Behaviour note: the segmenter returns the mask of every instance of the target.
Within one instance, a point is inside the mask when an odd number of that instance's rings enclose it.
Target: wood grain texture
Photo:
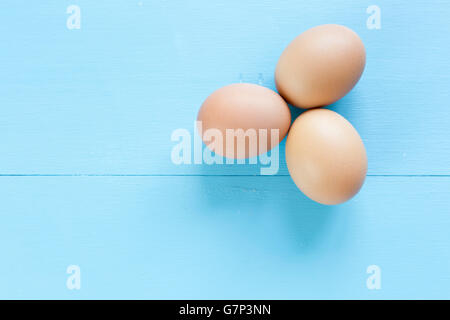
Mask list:
[[[301,195],[288,177],[1,177],[0,182],[1,201],[0,244],[2,259],[0,266],[0,298],[182,298],[287,299],[312,298],[450,298],[450,240],[448,236],[450,225],[450,178],[370,177],[361,193],[352,201],[343,205],[330,207],[316,204]],[[80,265],[82,275],[81,290],[69,291],[65,286],[65,269],[72,264]],[[382,272],[382,289],[373,291],[366,289],[366,267],[373,264],[380,265]]]
[[[412,1],[405,3],[381,0],[375,2],[270,0],[127,1],[87,0],[42,1],[0,0],[2,35],[0,55],[0,236],[0,298],[201,298],[268,299],[333,298],[380,299],[399,298],[450,298],[450,152],[449,77],[450,65],[450,7],[447,1]],[[282,142],[279,176],[260,176],[259,165],[174,165],[169,157],[174,144],[170,138],[174,129],[187,128],[193,135],[193,122],[200,104],[214,89],[238,81],[258,83],[274,89],[273,74],[281,50],[297,35],[310,27],[326,23],[341,23],[357,31],[367,48],[367,66],[362,78],[351,93],[331,107],[348,119],[360,133],[368,152],[369,176],[361,192],[351,202],[335,207],[322,206],[307,199],[297,189],[287,175]],[[82,269],[82,290],[71,291],[66,288],[66,268],[73,263]],[[366,9],[371,3],[381,7],[382,27],[379,31],[366,29]],[[366,268],[374,263],[382,268],[382,290],[368,291]],[[72,4],[80,5],[82,17],[81,30],[66,29],[66,8]],[[294,119],[300,111],[292,108]]]

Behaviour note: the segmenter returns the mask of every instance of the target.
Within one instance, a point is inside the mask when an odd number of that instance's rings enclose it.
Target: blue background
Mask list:
[[[1,43],[0,58],[0,298],[102,298],[205,299],[222,298],[249,299],[354,298],[358,299],[403,298],[450,298],[450,41],[450,3],[446,1],[307,1],[287,0],[109,1],[103,0],[39,1],[9,0],[0,2]],[[198,107],[214,89],[238,81],[256,83],[274,89],[273,73],[281,51],[297,35],[311,27],[326,23],[339,23],[354,29],[366,44],[367,68],[353,91],[330,108],[345,116],[356,127],[366,145],[369,162],[368,178],[361,192],[348,203],[332,207],[319,205],[304,197],[291,181],[284,160],[284,141],[280,148],[280,170],[277,176],[259,176],[259,165],[174,165],[169,157],[173,146],[170,136],[177,127],[192,130]],[[366,286],[368,265],[378,265],[382,272],[382,290],[369,290]],[[81,30],[68,30],[66,7],[74,4],[81,7]],[[374,4],[381,8],[381,30],[368,30],[366,8]],[[66,286],[68,265],[81,267],[81,290],[69,290]]]

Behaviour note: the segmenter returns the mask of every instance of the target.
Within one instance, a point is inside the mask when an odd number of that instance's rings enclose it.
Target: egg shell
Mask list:
[[[230,158],[250,158],[266,152],[276,146],[283,140],[287,133],[291,122],[291,116],[289,108],[285,101],[274,91],[262,86],[248,83],[236,83],[221,88],[212,93],[204,102],[201,107],[198,114],[197,120],[201,122],[202,128],[202,138],[205,143],[211,150],[220,155]],[[204,133],[210,129],[218,129],[223,137],[223,147],[218,146],[210,137],[206,139]],[[253,129],[256,134],[256,138],[257,148],[250,147],[250,139],[244,136],[248,129]],[[237,133],[233,143],[227,143],[226,134],[226,129],[233,129]],[[242,146],[238,142],[239,139],[245,139],[245,150],[242,150]],[[278,136],[276,139],[272,137],[273,130],[277,130]],[[260,129],[266,129],[267,135],[260,134]],[[242,129],[239,133],[238,129]]]
[[[286,144],[286,160],[289,172],[297,187],[307,196],[317,202],[330,205],[345,202],[354,196],[363,185],[367,171],[367,158],[364,145],[359,135],[355,129],[345,118],[333,111],[326,109],[311,109],[300,115],[294,122],[289,132]]]
[[[280,56],[276,69],[275,76],[276,87],[281,96],[289,103],[297,107],[306,109],[315,107],[326,106],[338,100],[348,93],[356,84],[362,75],[365,65],[366,55],[363,43],[355,32],[344,26],[332,24],[328,24],[312,28],[302,33],[289,44]]]

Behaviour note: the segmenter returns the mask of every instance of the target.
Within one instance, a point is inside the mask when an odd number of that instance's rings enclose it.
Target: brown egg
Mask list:
[[[312,109],[301,114],[294,122],[289,132],[286,144],[286,159],[289,172],[297,187],[307,196],[317,202],[324,204],[336,204],[344,202],[353,197],[362,187],[367,171],[367,158],[365,148],[359,135],[355,129],[345,118],[333,111],[326,109]]]
[[[276,67],[275,80],[277,89],[281,96],[290,104],[304,109],[328,105],[340,99],[353,88],[360,78],[365,66],[365,48],[360,38],[355,32],[348,28],[340,25],[329,24],[315,27],[304,32],[294,39],[283,52]]]
[[[204,102],[199,111],[197,120],[201,122],[201,136],[206,145],[217,154],[230,158],[246,158],[253,157],[266,152],[276,146],[286,135],[290,125],[291,119],[290,111],[285,101],[275,92],[267,88],[258,85],[246,83],[238,83],[223,87],[212,93]],[[222,134],[222,138],[216,136]],[[222,139],[222,143],[217,142]]]

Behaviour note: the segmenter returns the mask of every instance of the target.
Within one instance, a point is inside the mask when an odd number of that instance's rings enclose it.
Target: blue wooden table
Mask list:
[[[205,299],[222,298],[249,299],[352,298],[361,299],[406,298],[450,298],[450,1],[412,1],[405,3],[383,0],[370,1],[224,0],[217,1],[83,0],[41,1],[5,0],[0,2],[1,39],[0,62],[0,298],[52,298],[69,299],[100,298]],[[331,107],[353,123],[366,145],[369,163],[368,178],[360,193],[348,203],[333,207],[316,204],[301,194],[289,177],[284,158],[284,141],[280,148],[280,171],[274,176],[260,176],[260,165],[175,165],[171,160],[173,130],[185,128],[194,135],[193,125],[199,106],[214,89],[235,82],[257,83],[274,89],[274,67],[284,47],[299,33],[326,22],[347,25],[359,34],[367,49],[367,67],[355,90]],[[375,4],[380,11],[381,28],[369,29],[367,8]],[[369,283],[376,274],[378,283],[375,287]],[[291,109],[295,117],[301,112]]]

